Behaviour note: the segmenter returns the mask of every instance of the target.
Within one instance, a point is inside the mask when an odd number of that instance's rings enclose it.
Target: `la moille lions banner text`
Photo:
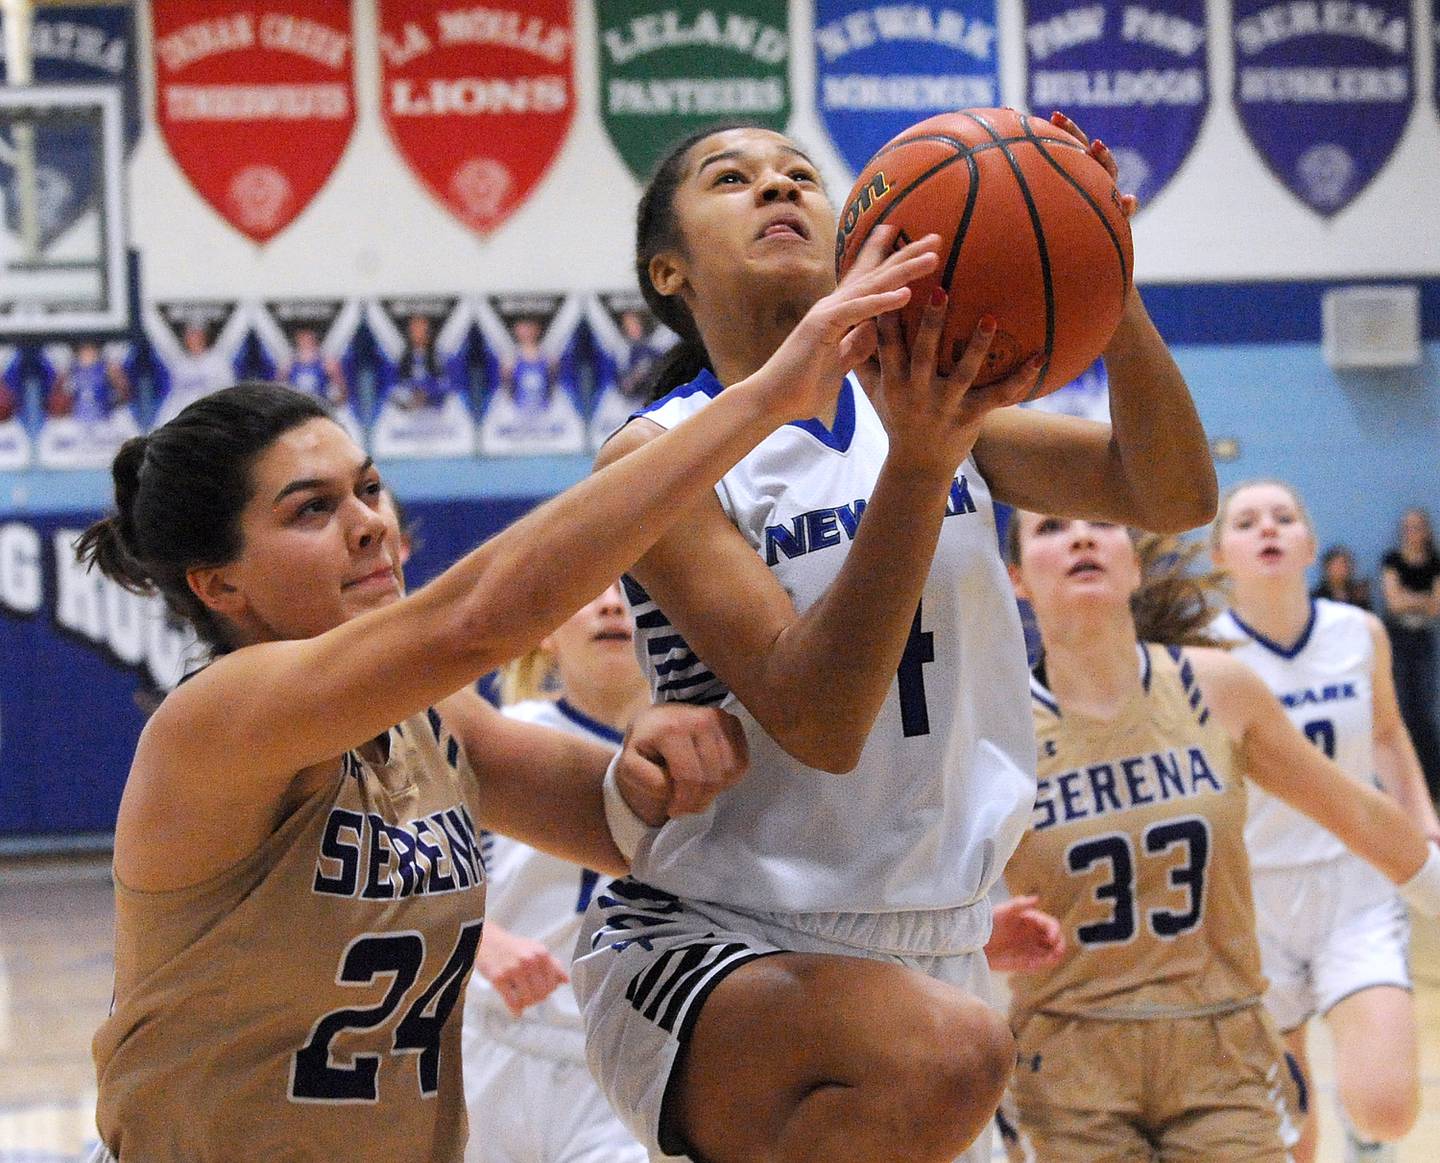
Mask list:
[[[995,0],[954,0],[947,4],[895,4],[861,0],[817,0],[815,10],[816,110],[852,171],[859,172],[882,145],[917,121],[959,108],[996,106],[1000,103],[997,69]]]
[[[1327,217],[1346,207],[1378,175],[1399,142],[1414,104],[1414,63],[1410,0],[1234,0],[1235,103],[1245,130],[1271,170],[1304,203]]]
[[[572,0],[501,0],[482,6],[457,0],[380,0],[381,103],[385,124],[399,152],[423,184],[461,221],[479,233],[493,230],[531,195],[557,154],[574,118]]]
[[[137,141],[141,127],[135,59],[134,10],[129,3],[42,4],[34,8],[30,42],[34,81],[40,84],[94,84],[118,88],[122,96],[125,145],[128,152]],[[44,195],[39,205],[41,242],[47,246],[72,226],[93,204],[96,185],[91,131],[84,127],[69,128],[53,124],[39,137],[37,164],[44,177]],[[5,195],[13,184],[14,168],[0,155],[0,201],[4,202],[8,220],[16,213],[18,198]],[[6,64],[0,55],[0,83],[6,79]],[[0,11],[0,30],[4,27],[5,14]]]
[[[352,38],[349,0],[152,0],[156,86],[156,121],[174,159],[197,190],[235,229],[263,243],[284,229],[305,209],[333,172],[350,137],[355,121]]]
[[[788,75],[790,48],[786,3],[770,0],[605,0],[595,5],[598,24],[601,115],[610,138],[633,175],[643,180],[672,143],[692,132],[719,121],[744,120],[783,131],[791,108]]]
[[[1119,187],[1138,196],[1143,207],[1171,180],[1195,144],[1209,105],[1205,0],[1147,0],[1142,6],[1130,0],[1030,0],[1026,7],[1025,37],[1028,105],[1037,115],[1044,116],[1057,109],[1066,113],[1092,138],[1100,138],[1111,147],[1119,165]]]

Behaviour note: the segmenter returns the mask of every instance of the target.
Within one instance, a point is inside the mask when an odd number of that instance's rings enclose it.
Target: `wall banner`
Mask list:
[[[601,113],[608,135],[633,175],[643,181],[673,142],[709,124],[729,120],[745,120],[783,131],[789,119],[791,102],[788,76],[790,44],[786,6],[770,0],[609,0],[597,5]]]
[[[1091,137],[1109,144],[1119,165],[1119,187],[1137,195],[1143,208],[1175,175],[1195,144],[1211,100],[1207,76],[1205,0],[1148,0],[1142,7],[1128,0],[1093,0],[1078,8],[1072,0],[1029,0],[1026,10],[1027,101],[1034,114],[1045,117],[1057,109],[1066,113]]]
[[[1347,206],[1383,168],[1399,141],[1414,104],[1414,65],[1409,0],[1367,0],[1363,3],[1314,0],[1235,0],[1233,34],[1236,65],[1233,98],[1246,132],[1268,166],[1301,201],[1323,215],[1330,216]]]
[[[482,233],[495,229],[529,197],[559,152],[573,118],[575,104],[571,0],[505,0],[482,7],[451,0],[380,0],[381,103],[385,122],[399,152],[432,194],[468,227]]]
[[[26,424],[26,385],[23,371],[24,355],[14,344],[0,344],[0,471],[24,470],[30,466],[32,458],[32,440]]]
[[[346,0],[211,0],[200,6],[189,0],[153,0],[156,120],[173,157],[198,192],[235,228],[261,244],[275,236],[300,214],[329,179],[347,145],[355,123],[350,6]]]
[[[475,427],[471,404],[472,316],[468,306],[453,296],[419,296],[372,301],[366,304],[366,322],[378,347],[378,407],[372,431],[372,448],[377,459],[406,458],[469,457],[475,452]]]
[[[335,299],[281,299],[252,305],[253,330],[259,345],[260,365],[257,372],[264,378],[283,382],[298,390],[315,396],[331,408],[336,419],[361,448],[367,441],[358,415],[356,394],[341,361],[359,323],[361,312],[358,302]]]
[[[31,39],[34,81],[40,84],[101,84],[118,88],[122,96],[124,136],[127,154],[133,149],[141,130],[136,64],[133,6],[129,3],[41,4],[34,9]],[[37,164],[40,193],[39,215],[42,246],[48,246],[76,222],[91,206],[96,192],[92,154],[93,132],[86,128],[64,129],[53,126],[39,137]],[[7,227],[17,231],[17,198],[12,188],[16,174],[6,155],[0,153],[0,201],[4,202]],[[0,84],[6,79],[6,63],[0,54]],[[4,15],[0,12],[0,31],[4,26]]]
[[[583,316],[580,298],[556,293],[507,293],[479,298],[474,305],[484,347],[487,389],[480,430],[481,452],[487,455],[537,455],[578,453],[584,449],[586,432],[580,406],[580,324]]]
[[[963,108],[999,106],[995,0],[953,0],[948,4],[878,4],[871,0],[817,0],[815,12],[816,105],[820,118],[853,173],[861,171],[876,151],[893,137],[924,118]]]
[[[591,444],[597,450],[609,436],[649,403],[647,392],[656,366],[679,337],[656,320],[638,289],[592,295],[586,305],[586,322],[592,339],[595,379],[589,424]]]
[[[184,300],[147,303],[142,321],[151,353],[155,410],[149,427],[156,428],[174,418],[189,404],[213,392],[234,385],[241,376],[242,349],[251,326],[250,312],[233,300]]]

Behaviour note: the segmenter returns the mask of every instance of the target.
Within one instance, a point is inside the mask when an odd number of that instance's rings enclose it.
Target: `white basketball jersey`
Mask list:
[[[568,972],[584,913],[595,890],[609,878],[533,848],[515,839],[488,833],[485,857],[490,889],[486,904],[486,922],[543,943]],[[505,715],[620,747],[622,734],[584,714],[563,700],[530,700],[504,708]],[[584,1058],[581,1019],[572,987],[562,984],[543,1001],[526,1009],[519,1021],[575,1031],[578,1061]],[[489,982],[477,972],[472,975],[466,998],[466,1015],[479,1006],[508,1016],[508,1011]]]
[[[1002,871],[1026,826],[1035,794],[1035,742],[1030,718],[1025,650],[1016,604],[999,552],[992,500],[972,459],[956,472],[934,560],[895,681],[853,773],[835,776],[804,766],[771,740],[631,578],[624,586],[637,621],[637,652],[657,698],[725,706],[745,724],[752,770],[704,813],[672,820],[635,854],[634,876],[660,889],[749,911],[870,913],[961,908],[979,901]],[[786,424],[767,438],[716,485],[724,510],[803,613],[829,588],[843,564],[889,447],[886,432],[863,390],[852,376],[841,387],[833,430],[814,420]],[[707,371],[643,414],[668,429],[703,408],[722,388]],[[850,711],[838,705],[830,710],[837,721]],[[843,653],[828,663],[845,666]]]
[[[1220,639],[1241,642],[1232,654],[1255,670],[1280,700],[1293,724],[1355,781],[1375,785],[1373,743],[1373,692],[1374,644],[1366,614],[1356,607],[1323,599],[1313,600],[1310,619],[1296,643],[1288,648],[1270,640],[1228,610],[1210,628]],[[1246,838],[1254,869],[1294,867],[1336,859],[1348,851],[1335,836],[1292,807],[1252,784]]]

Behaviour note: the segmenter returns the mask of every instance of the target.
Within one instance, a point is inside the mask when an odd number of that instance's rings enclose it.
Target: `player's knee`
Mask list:
[[[1405,1136],[1415,1125],[1419,1112],[1419,1097],[1414,1088],[1394,1087],[1345,1096],[1346,1112],[1361,1138],[1385,1142],[1397,1140]]]
[[[936,1158],[952,1157],[973,1141],[993,1115],[1014,1067],[1014,1040],[1004,1019],[979,1002],[971,1001],[937,1017],[935,1035],[926,1052],[913,1065],[917,1096],[923,1096],[917,1122],[925,1128],[921,1133],[932,1142]]]

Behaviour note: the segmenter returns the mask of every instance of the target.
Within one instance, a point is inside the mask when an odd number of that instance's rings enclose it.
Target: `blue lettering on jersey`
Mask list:
[[[968,513],[976,513],[976,508],[969,491],[967,480],[963,474],[956,477],[952,482],[947,503],[946,516],[951,516]]]
[[[391,825],[378,815],[332,808],[323,831],[311,889],[318,894],[370,900],[384,900],[465,890],[484,880],[480,859],[481,845],[473,820],[464,806],[455,806],[419,819]]]
[[[846,539],[853,540],[866,504],[865,499],[857,499],[852,505],[816,510],[798,516],[788,525],[767,526],[765,532],[765,553],[767,565],[777,565],[780,555],[791,559],[840,543],[840,529],[844,530]]]
[[[764,553],[767,565],[776,566],[781,556],[791,560],[841,543],[842,539],[853,541],[867,503],[865,499],[858,499],[849,505],[815,510],[796,516],[789,523],[767,526],[764,533],[765,543]],[[961,474],[952,481],[947,500],[945,516],[972,514],[977,511],[965,476]]]
[[[1192,747],[1180,754],[1173,750],[1125,758],[1066,772],[1038,781],[1032,826],[1036,832],[1060,824],[1102,816],[1176,798],[1187,798],[1204,793],[1206,785],[1217,794],[1225,789],[1200,748]]]
[[[1318,705],[1344,699],[1354,699],[1359,697],[1354,681],[1332,684],[1328,684],[1317,689],[1309,689],[1293,692],[1288,692],[1280,696],[1282,703],[1288,708],[1293,708],[1311,705]]]

